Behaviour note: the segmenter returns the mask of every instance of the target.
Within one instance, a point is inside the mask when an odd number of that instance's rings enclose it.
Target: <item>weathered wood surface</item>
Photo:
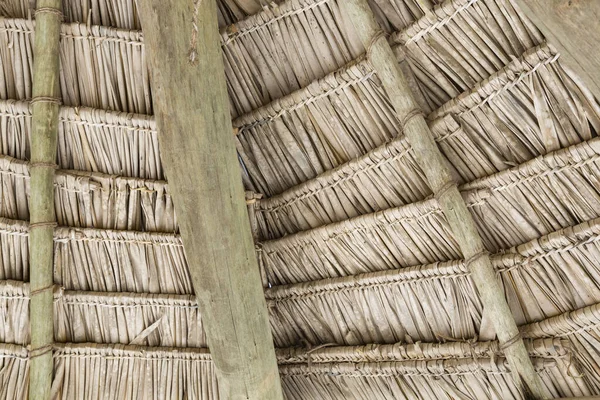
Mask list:
[[[570,68],[581,77],[585,86],[591,90],[595,97],[600,99],[600,1],[596,0],[516,0],[517,4],[525,15],[539,28],[546,37],[549,43],[557,48],[561,55],[561,62]]]
[[[53,323],[53,239],[54,224],[56,220],[54,202],[54,182],[59,112],[59,45],[61,21],[61,0],[37,0],[33,73],[33,83],[30,188],[30,283],[31,292],[30,309],[31,338],[29,398],[33,400],[50,399],[53,370],[52,345],[54,340]]]
[[[367,50],[369,59],[378,75],[402,124],[403,131],[414,151],[417,162],[426,175],[428,182],[444,213],[465,258],[484,305],[486,313],[489,313],[501,345],[506,345],[505,354],[517,379],[522,380],[527,390],[538,399],[544,398],[547,394],[532,364],[522,340],[519,335],[519,331],[505,297],[473,219],[458,189],[447,161],[437,146],[421,111],[411,92],[410,86],[399,67],[390,45],[377,24],[366,0],[346,0],[341,3],[344,11],[348,14]]]
[[[174,203],[197,297],[204,319],[208,343],[216,366],[221,399],[283,399],[265,301],[251,234],[238,161],[236,154],[217,24],[216,0],[178,0],[174,1],[148,0],[138,3],[151,75],[152,90],[162,156]]]

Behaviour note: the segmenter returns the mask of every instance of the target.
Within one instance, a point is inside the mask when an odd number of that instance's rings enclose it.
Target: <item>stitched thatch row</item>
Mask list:
[[[470,338],[489,328],[490,321],[482,321],[484,310],[467,268],[461,260],[406,268],[394,269],[275,287],[265,290],[271,312],[271,323],[276,344],[281,347],[307,342],[312,344],[329,343],[347,344],[390,343],[415,340],[436,341],[446,338]],[[492,258],[492,262],[504,287],[508,303],[518,324],[542,320],[571,310],[600,302],[600,266],[597,261],[600,255],[600,219],[557,232],[509,250]],[[307,267],[308,271],[293,269],[287,270],[280,269],[278,279],[299,280],[310,274],[347,275],[342,271],[328,271],[325,263],[320,271]],[[339,259],[341,266],[351,269],[351,264]]]
[[[310,367],[306,365],[292,365],[279,367],[286,399],[309,400],[331,400],[362,399],[385,400],[393,398],[412,399],[428,399],[453,400],[459,398],[468,398],[502,400],[521,400],[523,396],[508,367],[508,363],[504,358],[486,359],[417,361],[376,364],[319,364]],[[553,396],[561,397],[570,395],[573,391],[586,394],[593,393],[583,380],[569,376],[564,363],[549,359],[532,358],[532,362],[544,385]]]
[[[54,322],[55,342],[84,342],[130,344],[175,347],[206,347],[207,343],[195,298],[191,296],[139,293],[67,291],[57,290],[54,295]],[[0,342],[25,345],[29,343],[29,284],[15,281],[0,281]]]
[[[61,70],[60,83],[63,104],[75,106],[85,106],[145,114],[152,113],[149,79],[140,32],[79,24],[74,23],[62,25],[60,53]],[[11,19],[3,19],[0,23],[0,61],[3,73],[0,77],[0,99],[31,99],[31,81],[34,21]]]
[[[148,399],[166,399],[185,398],[207,400],[218,399],[218,389],[214,366],[206,349],[199,349],[193,352],[189,349],[182,353],[172,348],[152,348],[133,346],[111,346],[83,344],[84,345],[65,345],[54,352],[54,367],[53,398],[60,399],[85,398],[93,399],[102,397],[109,398]]]
[[[0,280],[12,280],[29,281],[29,230],[28,223],[24,221],[12,220],[0,218]]]
[[[388,399],[401,393],[408,397],[431,394],[443,399],[455,398],[458,394],[474,396],[479,399],[521,399],[520,394],[513,382],[504,357],[495,357],[498,345],[494,343],[475,343],[470,348],[453,344],[424,345],[423,349],[409,350],[409,346],[394,346],[396,354],[384,357],[390,361],[379,362],[368,360],[359,355],[361,348],[336,348],[329,352],[329,362],[323,360],[319,350],[308,364],[291,363],[287,356],[296,352],[292,349],[278,352],[282,381],[288,398],[309,399],[351,399],[374,398]],[[53,385],[53,398],[66,399],[85,394],[85,398],[97,398],[99,391],[112,397],[153,399],[172,398],[218,399],[217,385],[210,355],[205,349],[150,348],[139,346],[86,344],[56,345],[54,353],[55,373]],[[539,340],[527,343],[535,366],[552,394],[558,397],[591,394],[589,379],[577,376],[578,368],[568,356],[560,341]],[[28,376],[28,355],[26,349],[4,344],[0,346],[0,362],[6,365],[5,376],[13,378],[9,385],[2,386],[7,392],[6,399],[20,399],[19,394],[27,396],[26,384]],[[404,352],[408,357],[395,357]],[[485,382],[475,383],[484,376]],[[405,388],[397,393],[396,388]]]
[[[488,249],[493,250],[512,246],[558,229],[567,227],[599,216],[597,211],[600,204],[600,193],[595,182],[600,176],[600,142],[597,138],[580,144],[539,157],[521,165],[472,182],[461,187],[470,208]],[[296,201],[283,201],[281,206],[271,206],[268,200],[259,200],[256,204],[256,215],[261,237],[272,239],[337,222],[344,217],[341,212],[332,213],[327,203]],[[417,220],[434,206],[415,203],[403,207],[401,211],[384,212],[383,215],[413,215],[419,218],[402,217],[402,223],[406,221],[418,225]],[[374,221],[380,214],[372,214],[360,219],[340,222],[321,231],[356,231],[368,221]],[[310,237],[312,233],[304,233],[302,237]],[[323,235],[316,233],[312,236],[316,238]]]
[[[193,294],[193,288],[180,236],[154,233],[86,229],[56,228],[55,233],[55,282],[70,290],[77,290],[111,292],[136,292],[182,294]]]
[[[480,399],[521,398],[513,385],[497,342],[437,344],[397,344],[386,346],[347,347],[315,350],[283,349],[278,350],[278,360],[288,398],[320,399],[327,395],[334,399],[369,398],[378,393],[387,398],[403,393],[407,396],[432,394],[442,396],[434,398],[455,398],[458,393]],[[161,390],[169,390],[179,384],[178,389],[185,390],[192,380],[190,374],[208,391],[215,382],[211,375],[211,359],[206,349],[149,348],[140,346],[96,345],[87,343],[56,345],[54,356],[58,372],[55,376],[54,388],[63,390],[58,398],[69,398],[76,390],[87,393],[102,385],[106,391],[121,388],[120,394],[128,398],[145,394],[145,398],[160,398]],[[598,383],[598,374],[585,363],[589,360],[569,351],[575,335],[584,336],[596,331],[600,318],[600,313],[591,313],[586,309],[550,321],[546,338],[562,330],[573,333],[564,340],[551,339],[529,340],[525,342],[546,385],[554,396],[580,396],[589,394]],[[0,363],[8,364],[5,376],[13,376],[11,389],[22,388],[27,379],[27,351],[22,348],[2,344],[0,348]],[[585,321],[579,321],[578,332],[572,332],[567,328],[575,322],[570,316],[584,312],[589,316]],[[112,373],[96,374],[100,368],[109,371],[129,370],[127,375],[121,375],[118,383]],[[204,392],[202,398],[198,392],[194,398],[213,399],[216,393]],[[71,380],[75,369],[89,379]],[[162,368],[169,373],[159,376],[152,372]],[[533,325],[522,329],[526,337],[533,337],[528,332]],[[140,371],[143,385],[132,371]],[[587,351],[598,352],[597,343]],[[394,392],[399,386],[409,391]],[[143,373],[148,373],[151,379],[142,378]],[[417,387],[406,383],[421,383]],[[444,379],[452,379],[449,385]],[[19,397],[4,396],[11,399]]]
[[[241,129],[237,136],[239,153],[250,181],[248,186],[256,191],[269,195],[276,194],[365,153],[397,135],[399,127],[393,110],[387,101],[377,79],[371,77],[367,64],[359,62],[312,84],[307,88],[233,122]]]
[[[13,281],[6,281],[2,280],[0,283],[0,343],[5,343],[23,345],[28,344],[30,340],[29,323],[29,286],[21,282]]]
[[[487,80],[443,107],[434,115],[439,117],[429,124],[445,155],[456,168],[461,180],[470,180],[491,174],[526,161],[536,156],[592,138],[600,128],[600,106],[556,61],[556,56],[545,44],[532,49]],[[308,87],[234,120],[234,124],[239,128],[240,152],[247,176],[247,187],[267,195],[272,195],[365,153],[383,140],[397,135],[399,128],[394,112],[366,61],[342,69]],[[514,104],[527,105],[527,113],[515,109]],[[292,188],[285,197],[294,197]],[[361,118],[348,117],[358,112]]]
[[[364,51],[334,0],[294,0],[283,3],[276,11],[265,11],[236,24],[234,28],[223,34],[224,42],[230,44],[225,48],[227,73],[230,78],[230,91],[236,115],[249,111],[300,88],[353,60]],[[508,0],[447,0],[417,21],[392,36],[392,41],[407,46],[407,55],[431,110],[494,73],[526,50],[542,43],[543,37],[529,21],[523,18]],[[416,13],[403,13],[411,19],[422,11],[412,5]],[[394,5],[378,2],[388,11]],[[303,25],[307,25],[314,21],[312,28],[298,30]],[[486,24],[481,23],[482,14],[486,19]],[[279,18],[287,13],[292,14],[286,18]],[[322,44],[322,49],[316,43]]]
[[[59,225],[78,227],[92,227],[106,229],[126,229],[142,231],[176,232],[178,228],[171,197],[168,193],[166,182],[70,170],[57,171],[55,179],[56,207],[56,214]],[[29,176],[28,163],[5,156],[0,156],[0,184],[3,189],[0,193],[0,217],[24,220],[29,218],[28,200],[29,192]]]
[[[357,38],[349,22],[342,14],[337,0],[291,0],[274,9],[268,9],[237,23],[222,34],[225,69],[227,75],[233,115],[237,116],[299,89],[347,64],[356,58],[364,51]]]
[[[443,263],[367,274],[267,289],[266,296],[270,306],[272,327],[276,345],[281,347],[306,343],[335,343],[342,344],[387,343],[415,340],[437,341],[447,338],[470,338],[479,333],[482,322],[482,305],[462,261]],[[539,320],[600,301],[600,273],[595,262],[600,256],[600,219],[560,231],[525,244],[493,258],[493,264],[498,269],[514,315],[519,324]],[[70,306],[64,309],[64,324],[57,327],[64,341],[89,341],[129,343],[164,313],[167,326],[177,320],[176,326],[184,326],[196,307],[195,301],[188,296],[159,295],[155,296],[104,293],[67,292],[61,300]],[[93,262],[75,257],[72,266],[83,280],[95,277],[104,290],[131,290],[132,283],[141,279],[128,276],[116,276],[118,267],[125,269],[127,256],[114,252],[110,261],[101,255]],[[56,281],[68,288],[78,285],[60,280],[60,274],[66,269],[64,257],[68,252],[62,247],[63,239],[57,239]],[[188,276],[185,261],[168,259],[160,263],[162,273],[171,275],[178,271]],[[73,253],[94,244],[113,250],[111,240],[88,243],[85,237],[79,236],[69,242]],[[158,337],[152,337],[164,344],[174,340],[164,326],[156,326]],[[138,242],[123,242],[119,244],[122,252],[133,254]],[[139,275],[147,275],[146,257],[139,260]],[[171,293],[191,293],[191,285],[187,277],[188,286]],[[114,264],[115,271],[96,271],[108,264]],[[122,331],[121,315],[126,315],[127,329]],[[160,250],[180,250],[175,246],[160,246]],[[134,287],[140,292],[148,292],[147,287]],[[98,332],[94,326],[96,321],[100,323]],[[167,279],[172,285],[180,282]],[[136,303],[136,310],[127,309]],[[24,325],[18,322],[7,327]],[[100,311],[93,311],[100,304]]]
[[[55,229],[55,263],[54,274],[55,282],[69,290],[79,290],[109,292],[133,292],[183,294],[192,294],[193,290],[181,238],[177,235],[172,234],[59,227]],[[0,218],[0,280],[29,280],[28,226],[27,222]]]
[[[28,351],[21,346],[8,344],[0,343],[0,372],[0,398],[8,400],[20,400],[28,398],[29,366],[28,355]]]
[[[158,149],[158,140],[154,118],[145,115],[131,114],[86,108],[61,107],[58,134],[58,162],[60,168],[104,173],[149,179],[163,179],[164,175]],[[12,100],[0,101],[0,125],[2,140],[0,140],[0,153],[23,160],[30,159],[31,108],[29,102]]]
[[[522,395],[512,379],[507,363],[498,350],[498,342],[472,342],[466,343],[426,344],[407,345],[400,343],[388,346],[338,347],[312,350],[282,349],[278,352],[282,382],[288,399],[360,399],[421,398],[452,399],[462,398],[491,399],[521,399]],[[587,376],[580,376],[581,367],[577,359],[570,354],[567,340],[524,340],[535,367],[552,396],[583,396],[594,393],[595,381]]]

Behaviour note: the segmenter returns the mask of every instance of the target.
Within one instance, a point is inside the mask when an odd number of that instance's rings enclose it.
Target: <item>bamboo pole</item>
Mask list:
[[[216,369],[221,399],[281,400],[282,393],[265,299],[253,242],[235,145],[217,22],[216,0],[145,0],[138,3],[150,73],[161,154],[173,199],[193,283],[206,330],[207,339]]]
[[[36,12],[33,75],[32,122],[30,178],[30,310],[31,337],[29,398],[33,400],[50,399],[53,370],[52,347],[54,341],[53,320],[53,233],[56,223],[54,203],[54,179],[56,164],[58,120],[60,103],[59,92],[59,43],[62,18],[61,0],[38,0]]]
[[[383,85],[397,114],[404,132],[414,152],[417,162],[426,176],[430,186],[442,209],[465,258],[466,262],[483,302],[484,312],[489,313],[501,345],[517,382],[521,384],[524,393],[530,398],[542,399],[548,395],[533,367],[512,314],[473,219],[458,189],[447,161],[437,146],[422,113],[414,99],[409,86],[399,67],[388,41],[375,20],[366,0],[345,0],[339,3],[354,25],[357,33],[367,49],[368,57]]]

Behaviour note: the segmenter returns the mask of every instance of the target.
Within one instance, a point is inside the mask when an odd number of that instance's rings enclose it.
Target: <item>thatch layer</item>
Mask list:
[[[392,398],[444,399],[469,398],[501,400],[513,399],[520,400],[523,396],[514,380],[504,358],[491,359],[470,359],[400,362],[380,364],[322,364],[318,370],[314,367],[292,365],[280,367],[286,399],[311,400],[328,400],[365,399],[384,400]],[[583,384],[579,384],[555,360],[534,358],[533,363],[545,386],[553,396],[562,397],[574,392],[588,394],[592,392]]]
[[[54,295],[54,327],[55,341],[61,343],[69,342],[78,343],[86,342],[111,344],[130,344],[169,347],[207,347],[206,339],[197,303],[194,296],[139,293],[66,291],[56,288]],[[17,281],[0,281],[0,343],[27,345],[30,339],[29,301],[30,293],[29,284]]]
[[[315,345],[322,343],[350,344],[387,343],[402,341],[438,341],[450,338],[466,339],[479,335],[485,327],[483,308],[478,293],[462,260],[400,269],[393,269],[370,273],[274,287],[266,290],[271,312],[271,322],[276,345],[282,347],[308,343]],[[600,302],[600,270],[594,261],[600,256],[600,219],[556,232],[509,250],[492,258],[492,262],[504,287],[509,305],[518,324],[538,321],[575,309]]]
[[[517,167],[462,185],[461,189],[465,194],[465,198],[472,211],[486,245],[491,252],[522,243],[544,234],[598,217],[597,209],[600,204],[600,195],[594,182],[600,174],[599,166],[600,142],[597,138],[536,158]],[[341,213],[328,213],[330,206],[313,202],[310,209],[305,203],[280,197],[276,203],[267,199],[255,202],[257,220],[261,238],[272,239],[318,227],[345,219]],[[416,209],[418,202],[404,207]],[[343,222],[348,228],[351,224],[350,220]]]
[[[174,294],[193,294],[193,288],[180,236],[137,232],[83,229],[57,228],[55,244],[55,282],[70,290],[79,290],[109,292],[163,293]]]
[[[373,78],[370,66],[362,62],[347,67],[311,84],[307,87],[238,119],[234,120],[234,126],[238,128],[238,150],[249,179],[247,186],[266,195],[276,194],[363,154],[396,136],[399,131],[399,125],[391,105],[387,104],[387,100],[378,80]]]
[[[150,179],[163,179],[164,175],[159,155],[157,134],[154,119],[147,115],[130,114],[80,107],[62,107],[60,113],[58,137],[58,163],[60,168]],[[30,157],[31,111],[29,102],[10,100],[0,102],[0,123],[1,131],[0,150],[1,154],[27,161]]]
[[[62,25],[60,83],[63,104],[74,106],[84,106],[146,114],[152,113],[149,77],[146,66],[141,33],[136,31],[119,30],[111,28],[73,23]],[[4,73],[0,79],[0,98],[24,100],[31,98],[31,81],[34,22],[26,20],[12,19],[3,19],[0,24],[0,56]]]
[[[0,372],[0,398],[7,400],[22,400],[28,398],[28,382],[29,370],[28,351],[21,346],[8,344],[0,343]]]
[[[193,291],[181,238],[174,234],[57,227],[55,231],[55,282],[70,290],[81,290],[111,292],[163,293],[174,294],[193,294]],[[29,274],[28,236],[29,230],[27,222],[0,218],[0,280],[12,280],[27,281]]]
[[[56,172],[55,185],[57,222],[61,225],[77,227],[92,227],[106,229],[128,229],[142,231],[176,232],[178,228],[173,206],[166,182],[70,170],[61,170]],[[0,156],[0,182],[4,190],[0,195],[0,217],[24,220],[29,218],[28,202],[29,190],[29,163],[6,156]]]
[[[6,280],[29,281],[29,248],[28,240],[29,230],[28,225],[25,221],[11,220],[0,217],[0,280]]]
[[[195,352],[179,353],[170,348],[149,348],[133,346],[109,346],[84,344],[82,345],[68,345],[58,349],[54,352],[55,368],[55,377],[52,390],[54,399],[69,399],[73,398],[94,399],[101,396],[108,398],[154,399],[189,398],[203,400],[219,399],[215,372],[210,356],[205,349],[199,349]]]
[[[459,183],[486,176],[525,162],[537,156],[593,138],[600,129],[600,106],[556,61],[556,55],[545,45],[533,49],[498,72],[430,115],[430,126],[443,152],[456,170]],[[371,130],[364,127],[364,118],[357,118],[357,125],[349,124],[346,118],[341,118],[341,127],[333,133],[328,133],[332,127],[322,108],[339,110],[340,101],[349,102],[347,95],[361,89],[365,83],[356,84],[338,94],[338,86],[332,85],[333,79],[350,71],[365,71],[364,77],[351,75],[354,83],[362,79],[378,88],[376,77],[367,78],[373,73],[367,63],[362,62],[356,66],[336,72],[327,82],[329,86],[320,90],[309,87],[237,119],[235,123],[242,129],[239,139],[242,145],[240,151],[250,187],[262,193],[269,195],[317,173],[320,180],[334,181],[333,172],[321,172],[323,155],[314,145],[325,135],[326,143],[336,143],[340,128],[355,143],[372,142]],[[369,188],[364,200],[358,197],[354,204],[364,203],[371,204],[375,211],[382,200],[398,206],[393,195],[388,200],[386,192],[378,193],[378,183],[388,176],[383,170],[374,176],[365,168],[364,176],[358,184],[376,186]],[[366,104],[378,104],[366,114],[377,121],[382,114],[397,127],[397,121],[384,93],[377,92],[381,97],[376,102],[360,98],[348,103],[359,110]],[[309,201],[316,201],[309,197],[306,186],[300,185],[268,200],[274,206],[301,196]],[[360,159],[377,158],[389,159],[393,155],[383,156],[385,145],[364,155]],[[347,163],[336,168],[338,174],[349,174],[353,167]],[[407,175],[415,180],[422,179],[420,170]],[[290,146],[303,151],[297,154],[288,151]],[[298,174],[298,170],[310,170],[309,176]],[[342,199],[350,194],[345,190],[338,197]],[[522,110],[517,112],[513,104],[519,104]],[[315,183],[307,183],[315,192]],[[335,96],[327,95],[327,90],[332,90]],[[305,103],[321,105],[320,109]],[[374,199],[366,197],[373,192]]]
[[[22,345],[26,345],[30,342],[29,319],[29,285],[16,281],[0,281],[0,343],[4,343]]]
[[[55,341],[60,342],[84,342],[128,344],[169,347],[207,347],[206,339],[196,301],[190,296],[179,296],[121,293],[76,292],[59,292],[55,297]]]

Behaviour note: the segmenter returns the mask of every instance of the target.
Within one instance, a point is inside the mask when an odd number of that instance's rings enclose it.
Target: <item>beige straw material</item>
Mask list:
[[[166,182],[71,170],[58,170],[55,177],[56,211],[58,224],[76,227],[90,227],[106,229],[128,229],[142,231],[176,232],[178,228],[171,197],[168,193]],[[6,156],[0,156],[0,181],[4,190],[0,193],[0,217],[24,220],[29,218],[28,202],[29,188],[29,163]]]
[[[170,347],[207,347],[206,339],[196,300],[193,296],[139,293],[66,291],[56,288],[54,295],[54,338],[56,342],[87,342],[113,344],[131,344]],[[28,310],[30,293],[29,284],[17,281],[0,281],[0,342],[14,344],[27,345],[30,340],[29,329],[30,323]]]
[[[8,280],[29,281],[29,242],[28,238],[29,232],[28,222],[0,218],[0,280]]]
[[[278,360],[288,398],[309,399],[362,399],[366,398],[387,399],[402,396],[441,396],[432,398],[453,399],[457,398],[500,399],[520,399],[497,342],[472,342],[432,344],[396,344],[384,346],[338,347],[315,349],[279,349]],[[54,356],[57,372],[53,385],[55,399],[72,398],[77,393],[95,394],[101,386],[108,393],[117,393],[127,398],[146,398],[150,399],[179,398],[182,392],[196,399],[216,399],[217,393],[210,355],[206,349],[153,347],[70,343],[56,345]],[[525,340],[537,370],[541,373],[545,384],[555,397],[590,395],[595,384],[589,377],[580,360],[571,353],[569,340],[549,339]],[[9,363],[8,374],[16,374],[12,384],[17,386],[27,378],[27,351],[19,346],[0,345],[0,362]],[[23,373],[17,378],[19,367]],[[124,376],[120,371],[129,371]]]
[[[120,30],[94,25],[89,27],[76,23],[62,25],[60,53],[61,70],[60,83],[63,104],[74,106],[85,106],[145,114],[152,113],[149,80],[145,59],[141,32],[137,31]],[[0,57],[5,70],[0,82],[0,98],[21,100],[30,99],[32,95],[31,75],[34,22],[26,20],[12,19],[3,19],[0,23]]]
[[[407,57],[432,109],[453,98],[508,64],[512,59],[521,56],[525,51],[543,43],[543,36],[527,18],[523,17],[510,0],[446,0],[422,18],[404,30],[392,34],[390,42],[404,45]]]
[[[457,170],[459,181],[466,181],[485,176],[527,161],[536,156],[593,138],[590,126],[600,129],[600,105],[564,71],[547,45],[541,45],[527,52],[523,57],[514,60],[506,67],[430,115],[432,131],[446,156]],[[371,119],[380,124],[389,121],[383,131],[394,137],[399,130],[395,115],[368,64],[364,61],[335,72],[327,78],[237,119],[233,122],[239,129],[240,153],[250,187],[254,190],[271,196],[337,165],[344,159],[358,157],[348,153],[355,145],[361,156],[383,139],[373,135],[373,131],[380,132],[383,128],[369,125]],[[346,110],[365,110],[360,118],[348,119]],[[333,147],[334,156],[340,153],[344,156],[332,159],[325,151]],[[529,113],[516,109],[515,104],[522,105]],[[365,97],[367,87],[375,96]],[[336,142],[346,137],[350,142],[346,144]],[[331,112],[338,122],[332,125]],[[293,187],[284,197],[292,197]],[[348,97],[352,92],[361,96]],[[324,113],[324,107],[332,111]]]
[[[6,281],[4,280],[0,282],[0,343],[23,345],[29,344],[30,340],[29,307],[29,284],[17,281]]]
[[[67,345],[55,349],[54,356],[55,376],[52,389],[52,399],[94,398],[157,399],[174,399],[185,398],[203,400],[214,400],[219,398],[215,370],[206,348],[193,351],[180,352],[173,348],[151,348],[136,346],[81,344],[83,345]]]
[[[476,180],[461,187],[468,205],[471,209],[486,246],[492,251],[522,243],[544,234],[598,217],[597,213],[600,195],[592,180],[600,174],[599,166],[600,140],[594,139],[539,157],[518,166],[487,177]],[[256,216],[261,238],[272,239],[324,226],[348,218],[339,212],[329,212],[328,203],[311,202],[309,206],[300,201],[281,201],[281,205],[271,205],[270,199],[256,201]],[[337,227],[345,226],[345,230],[352,226],[352,219],[338,223]],[[422,208],[421,203],[411,203],[403,208],[411,209]],[[355,210],[351,210],[349,215],[360,214]],[[370,215],[371,219],[376,218],[377,213]]]
[[[193,288],[182,242],[180,237],[172,234],[166,234],[142,232],[68,228],[60,227],[55,230],[55,282],[70,290],[78,290],[108,292],[126,292],[176,294],[193,294]]]
[[[235,120],[234,124],[238,129],[238,151],[249,176],[251,188],[266,195],[276,194],[350,160],[358,157],[396,136],[400,129],[393,110],[389,104],[377,79],[372,79],[372,72],[367,64],[363,62],[345,68],[311,84],[308,88],[299,91]]]
[[[180,296],[125,293],[76,292],[67,291],[55,296],[55,341],[60,342],[85,342],[131,344],[170,347],[207,347],[206,338],[197,305],[194,296]]]
[[[586,379],[593,384],[595,393],[600,393],[600,303],[595,305],[572,311],[537,323],[531,324],[521,328],[521,332],[525,337],[534,338],[548,338],[553,337],[564,338],[569,341],[569,348],[583,371],[582,372]]]
[[[60,168],[152,179],[163,179],[164,175],[159,155],[157,134],[153,118],[145,115],[122,113],[82,107],[64,107],[60,110],[58,138],[58,163]],[[2,126],[2,141],[0,141],[0,150],[1,154],[24,160],[30,159],[31,110],[29,102],[10,100],[0,100],[0,126]]]
[[[59,227],[55,231],[55,265],[54,274],[55,282],[69,290],[79,290],[109,292],[126,292],[176,294],[194,294],[182,242],[179,235],[162,233]],[[27,281],[29,274],[29,263],[28,242],[29,230],[27,222],[0,218],[0,280],[14,280]]]
[[[337,0],[293,0],[285,2],[279,7],[266,10],[228,27],[222,34],[225,70],[227,76],[233,116],[239,115],[299,89],[347,64],[359,56],[364,50],[357,39],[351,25],[341,13]]]
[[[28,359],[29,355],[27,350],[21,346],[0,343],[0,372],[0,398],[7,400],[22,400],[28,398],[29,364]]]
[[[314,367],[292,365],[279,368],[286,399],[311,400],[357,400],[362,399],[385,400],[394,398],[437,399],[443,400],[466,399],[521,400],[523,396],[516,385],[504,358],[486,359],[417,361],[377,364],[337,364],[333,365],[321,364],[318,369]],[[571,387],[577,385],[576,378],[569,377],[565,369],[558,365],[557,361],[551,359],[533,358],[533,364],[543,383],[553,396],[560,397],[573,391]],[[577,392],[591,393],[591,389],[580,383]]]
[[[398,269],[386,269],[382,271],[274,287],[266,290],[265,294],[270,305],[272,329],[278,348],[306,343],[317,345],[322,343],[355,344],[427,341],[431,342],[455,339],[468,339],[484,333],[488,328],[480,299],[463,261],[453,261]],[[504,287],[508,303],[518,325],[536,321],[600,302],[600,270],[594,261],[600,256],[600,219],[574,227],[559,231],[514,248],[492,257],[492,262]]]

